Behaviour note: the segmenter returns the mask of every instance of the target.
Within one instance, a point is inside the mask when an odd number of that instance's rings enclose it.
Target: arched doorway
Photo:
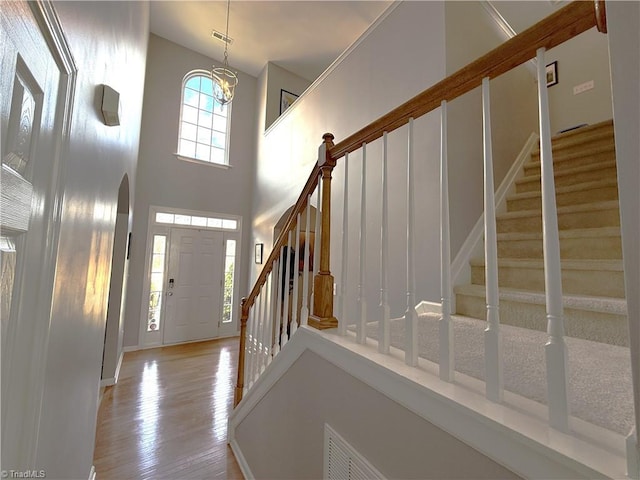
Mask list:
[[[110,285],[105,333],[101,382],[101,386],[114,385],[117,381],[122,358],[123,319],[122,319],[128,262],[128,238],[130,199],[128,176],[125,174],[119,187],[117,209],[117,214],[115,226]]]
[[[308,261],[307,268],[309,269],[307,285],[310,289],[306,292],[307,298],[307,305],[310,305],[311,287],[313,283],[315,239],[316,216],[319,214],[317,208],[311,205],[309,213],[309,239],[306,238],[306,227],[307,209],[305,208],[300,215],[301,223],[300,234],[298,240],[292,239],[291,252],[288,253],[289,246],[284,247],[284,255],[290,259],[287,265],[287,276],[281,279],[281,292],[283,292],[288,283],[289,291],[288,318],[291,319],[294,307],[293,290],[293,285],[294,275],[298,275],[298,282],[299,286],[296,310],[296,316],[299,324],[301,317],[301,312],[304,294],[302,286],[303,280],[305,252],[308,252]],[[288,218],[295,205],[287,209],[280,218],[274,227],[273,232],[273,240],[274,246],[278,237],[284,228]],[[281,302],[284,301],[284,293],[282,294]]]

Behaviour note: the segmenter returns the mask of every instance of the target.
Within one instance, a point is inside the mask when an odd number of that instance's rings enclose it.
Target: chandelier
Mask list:
[[[225,45],[223,67],[218,67],[212,66],[211,75],[213,82],[213,95],[218,104],[225,105],[229,103],[233,100],[235,87],[237,86],[238,82],[237,75],[229,69],[228,60],[228,52],[229,38],[228,34],[229,26],[229,20],[230,0],[227,0],[227,6],[226,29],[224,41]]]

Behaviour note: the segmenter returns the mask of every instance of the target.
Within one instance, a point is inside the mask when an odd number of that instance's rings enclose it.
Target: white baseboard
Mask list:
[[[101,379],[100,383],[100,387],[105,387],[112,386],[116,384],[116,379],[114,378],[107,378],[105,379]]]
[[[115,372],[114,379],[114,383],[117,383],[119,377],[120,371],[122,364],[124,355],[124,351],[123,350],[120,354]]]
[[[451,272],[452,284],[455,286],[470,283],[470,277],[471,273],[469,264],[469,260],[475,255],[479,255],[481,250],[484,234],[484,214],[482,214],[478,220],[460,249],[451,265]],[[516,159],[502,181],[495,194],[496,212],[499,213],[506,211],[506,202],[507,196],[515,187],[515,181],[523,175],[522,170],[523,165],[530,157],[531,153],[536,146],[539,138],[536,133],[532,133],[529,137]],[[452,311],[455,312],[455,298],[452,298]]]
[[[122,350],[123,353],[131,352],[140,350],[141,348],[142,347],[136,345],[134,346],[124,346]]]
[[[96,473],[95,466],[92,465],[91,468],[89,475],[88,480],[95,480],[96,478]]]
[[[426,301],[423,300],[415,307],[418,314],[431,313],[442,313],[442,308],[441,303]]]
[[[115,372],[114,377],[112,378],[101,379],[100,383],[100,387],[104,387],[111,386],[115,385],[117,383],[124,356],[124,348],[120,355],[117,366]]]
[[[155,343],[147,345],[131,346],[123,348],[123,352],[127,352],[157,348],[173,346],[190,344],[191,343],[197,343],[209,341],[226,339],[231,338],[239,337],[239,332],[233,332],[227,334],[216,337],[180,342],[173,343],[169,344]]]
[[[246,480],[251,480],[256,479],[252,472],[235,438],[231,440],[230,439],[229,443],[238,464],[243,475]]]

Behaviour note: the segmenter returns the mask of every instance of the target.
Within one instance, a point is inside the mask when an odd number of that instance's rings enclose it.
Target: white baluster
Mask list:
[[[259,377],[262,372],[262,366],[264,359],[264,341],[265,319],[265,308],[268,301],[267,292],[267,283],[265,282],[261,287],[259,296],[260,298],[260,307],[258,311],[259,325],[257,338],[258,342],[258,350],[256,372],[256,376]]]
[[[318,183],[317,192],[317,203],[315,229],[315,234],[313,264],[313,279],[310,283],[310,287],[312,292],[312,300],[315,294],[314,290],[315,286],[315,278],[319,270],[320,259],[321,237],[321,199],[321,179]]]
[[[366,343],[366,333],[367,311],[365,286],[366,264],[366,143],[362,144],[362,165],[361,190],[360,233],[359,275],[358,296],[358,310],[356,336],[356,341],[362,344]]]
[[[299,294],[298,290],[299,276],[300,241],[300,229],[301,215],[300,212],[297,216],[297,223],[295,233],[294,246],[295,244],[294,255],[293,280],[293,285],[292,314],[290,332],[290,339],[294,334],[298,327],[298,306]]]
[[[254,304],[254,308],[256,309],[255,320],[256,324],[255,333],[255,359],[252,368],[253,376],[256,380],[260,373],[259,365],[261,360],[261,336],[262,320],[261,316],[262,312],[262,298],[263,288],[261,287]]]
[[[284,275],[283,270],[285,267],[286,262],[284,258],[284,247],[281,247],[280,254],[280,259],[278,267],[278,273],[275,278],[276,282],[276,316],[274,320],[275,329],[274,334],[274,343],[273,356],[277,355],[280,350],[280,334],[282,327],[281,316],[282,318],[282,297],[284,293],[282,289]]]
[[[258,366],[258,375],[262,374],[266,360],[266,356],[269,350],[270,343],[267,340],[268,323],[270,300],[269,282],[268,284],[269,277],[266,278],[262,293],[263,297],[261,316],[260,343],[260,360]]]
[[[258,366],[260,355],[259,327],[260,323],[261,304],[262,300],[261,293],[259,293],[255,300],[252,310],[254,311],[253,316],[253,333],[252,338],[253,350],[251,368],[251,385],[254,383],[258,376],[259,371]]]
[[[249,311],[249,317],[247,320],[247,329],[245,332],[245,349],[244,375],[243,396],[246,395],[250,387],[251,380],[250,369],[250,359],[251,351],[249,341],[249,325],[251,313]]]
[[[560,253],[552,152],[545,65],[545,49],[540,47],[537,52],[540,140],[542,202],[543,242],[548,340],[545,349],[548,391],[549,421],[552,427],[562,431],[568,431],[568,419],[569,415],[567,385],[567,349],[564,338],[564,327]]]
[[[308,325],[309,309],[308,301],[309,299],[309,257],[311,245],[310,238],[310,223],[311,201],[311,195],[308,195],[306,205],[305,239],[304,258],[302,296],[301,321],[301,325]]]
[[[256,359],[253,366],[254,374],[254,378],[256,381],[260,374],[260,364],[262,356],[262,322],[263,304],[265,300],[264,295],[264,284],[261,288],[256,300],[256,342],[255,353]]]
[[[288,236],[285,262],[283,275],[284,275],[282,284],[284,287],[284,293],[282,322],[281,341],[281,349],[288,342],[288,331],[290,327],[289,306],[289,302],[290,278],[292,273],[291,268],[292,238],[292,232],[290,229]]]
[[[343,200],[342,244],[342,263],[340,293],[339,304],[340,320],[338,326],[338,331],[340,335],[346,335],[347,331],[347,322],[348,314],[347,310],[348,304],[347,288],[348,258],[348,218],[349,214],[348,207],[348,163],[349,155],[347,152],[344,157],[344,177]]]
[[[254,352],[255,352],[254,345],[253,329],[255,322],[255,308],[252,306],[249,310],[249,317],[247,321],[247,340],[245,344],[245,378],[248,380],[245,382],[247,390],[249,390],[253,384],[253,362],[255,357]]]
[[[267,312],[267,324],[265,330],[265,340],[266,352],[265,364],[263,370],[271,363],[274,349],[274,333],[275,311],[277,290],[275,282],[277,277],[276,273],[278,270],[278,263],[276,259],[273,264],[273,268],[268,277],[269,287],[269,299],[270,299]]]
[[[450,240],[449,209],[448,176],[447,130],[447,102],[443,100],[441,104],[441,150],[440,173],[440,200],[441,212],[440,219],[441,271],[441,296],[442,316],[439,322],[439,375],[442,380],[453,383],[455,372],[455,367],[453,323],[451,319],[451,303]]]
[[[503,383],[501,345],[501,337],[499,316],[498,264],[493,169],[491,131],[490,102],[490,93],[489,78],[485,77],[482,82],[483,128],[484,160],[484,208],[485,230],[485,271],[487,318],[487,326],[484,337],[485,343],[485,359],[486,395],[489,400],[496,402],[501,402],[503,397]]]
[[[630,433],[626,438],[627,468],[627,476],[633,480],[640,480],[640,451],[638,447],[638,436],[636,426],[633,427]]]
[[[408,146],[407,173],[407,274],[407,309],[405,313],[405,364],[412,366],[417,366],[418,362],[417,331],[417,324],[418,320],[415,305],[415,291],[414,254],[413,250],[414,238],[414,187],[413,158],[414,154],[413,149],[413,117],[409,121]]]
[[[388,199],[388,147],[387,132],[383,132],[382,192],[382,209],[381,232],[381,280],[380,297],[381,317],[379,321],[378,334],[378,350],[382,353],[388,354],[390,350],[390,307],[388,303]]]

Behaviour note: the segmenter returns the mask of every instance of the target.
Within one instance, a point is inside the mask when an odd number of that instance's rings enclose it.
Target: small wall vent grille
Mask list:
[[[359,453],[349,444],[331,427],[325,423],[324,464],[324,478],[328,480],[385,480],[385,477],[379,472]]]
[[[230,37],[221,32],[214,30],[212,30],[211,35],[212,37],[230,45],[233,43],[233,39]]]

